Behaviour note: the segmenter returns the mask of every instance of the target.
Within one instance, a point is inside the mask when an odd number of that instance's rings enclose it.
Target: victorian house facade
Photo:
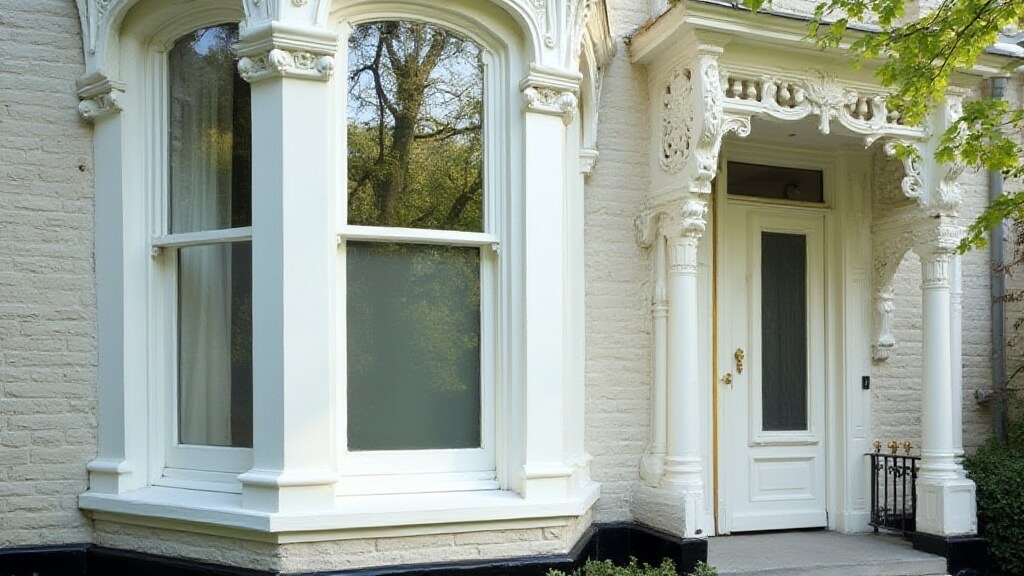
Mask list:
[[[1019,101],[1021,78],[1005,66],[1021,56],[1016,46],[998,47],[955,80],[944,103],[920,126],[904,124],[867,66],[853,70],[842,50],[821,51],[803,40],[812,3],[778,2],[770,13],[754,14],[725,2],[640,0],[80,0],[0,1],[0,284],[6,292],[0,312],[0,558],[41,573],[45,554],[94,558],[93,566],[136,566],[166,558],[272,573],[311,573],[465,561],[493,565],[524,558],[567,566],[622,523],[652,528],[698,560],[709,537],[754,531],[820,528],[847,533],[869,531],[871,489],[867,457],[876,440],[908,442],[919,449],[917,544],[939,550],[978,544],[974,488],[960,458],[989,434],[989,412],[971,399],[993,379],[988,255],[955,253],[965,225],[989,200],[986,176],[933,160],[939,134],[958,117],[963,99],[987,97],[994,76]],[[896,157],[903,146],[919,151],[918,160]]]

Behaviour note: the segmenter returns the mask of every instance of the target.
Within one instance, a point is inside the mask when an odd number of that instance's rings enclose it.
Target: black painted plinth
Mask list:
[[[81,576],[86,573],[85,554],[90,545],[84,544],[23,548],[0,548],[0,576],[31,576],[35,574],[39,576]]]
[[[914,549],[942,556],[947,559],[947,573],[953,576],[988,576],[989,572],[988,561],[988,543],[986,539],[975,535],[945,537],[920,533],[914,533],[912,540]]]
[[[500,560],[423,564],[316,573],[296,574],[291,576],[545,576],[550,569],[558,569],[568,573],[582,566],[588,559],[611,560],[617,564],[625,564],[632,556],[642,563],[658,565],[666,558],[672,558],[680,574],[690,573],[698,561],[707,561],[707,541],[703,539],[686,539],[637,525],[625,524],[599,524],[592,526],[569,553],[564,555],[528,557]],[[68,546],[0,549],[0,576],[118,576],[126,574],[142,574],[146,576],[281,576],[272,572],[247,569],[81,544]]]

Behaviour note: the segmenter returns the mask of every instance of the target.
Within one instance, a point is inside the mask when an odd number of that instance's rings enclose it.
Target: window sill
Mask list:
[[[142,525],[208,533],[245,532],[246,538],[281,543],[320,541],[338,538],[380,537],[391,535],[417,535],[511,528],[517,526],[548,526],[563,525],[587,512],[599,496],[599,485],[591,482],[566,499],[532,502],[513,492],[501,491],[484,491],[337,497],[333,508],[324,511],[297,513],[270,513],[242,509],[240,495],[179,488],[154,486],[121,495],[87,492],[79,496],[79,508],[95,513],[94,517]]]

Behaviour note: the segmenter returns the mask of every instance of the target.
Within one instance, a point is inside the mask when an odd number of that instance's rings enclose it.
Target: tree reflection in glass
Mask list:
[[[418,242],[347,242],[347,339],[348,449],[354,451],[475,448],[481,446],[481,248]],[[423,23],[388,21],[359,25],[349,38],[348,153],[348,225],[471,232],[484,231],[483,186],[483,71],[480,46],[443,28]]]

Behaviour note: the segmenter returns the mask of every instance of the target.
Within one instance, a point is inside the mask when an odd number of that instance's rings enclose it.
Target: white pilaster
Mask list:
[[[668,249],[667,303],[669,311],[667,322],[666,454],[662,485],[681,495],[685,506],[684,534],[694,535],[702,532],[703,491],[701,447],[701,436],[698,323],[700,316],[697,293],[697,247],[705,226],[706,201],[696,196],[691,196],[682,201],[663,227]]]
[[[565,307],[569,273],[566,257],[568,181],[578,175],[568,173],[567,142],[566,128],[577,111],[578,77],[558,71],[533,67],[520,86],[524,97],[525,163],[523,174],[525,234],[524,255],[527,273],[524,279],[525,309],[525,357],[523,470],[519,484],[524,498],[535,500],[565,498],[570,490],[573,467],[567,462],[566,397],[567,337],[571,332]]]
[[[84,78],[79,83],[79,113],[94,124],[95,176],[95,261],[97,282],[98,410],[103,416],[99,422],[97,457],[88,463],[90,491],[109,494],[120,494],[143,487],[148,480],[146,471],[147,437],[147,402],[146,337],[144,324],[131,319],[147,317],[145,287],[139,280],[148,260],[144,195],[129,192],[129,167],[125,165],[123,153],[127,134],[123,116],[125,87],[98,74]]]
[[[922,399],[922,460],[917,483],[918,501],[917,529],[921,532],[943,536],[976,533],[977,527],[974,492],[974,483],[964,477],[955,459],[952,369],[950,359],[951,344],[950,267],[954,242],[949,242],[956,234],[952,227],[939,226],[938,239],[915,248],[922,265],[922,356],[924,385]]]
[[[651,411],[651,442],[647,453],[643,457],[641,463],[641,477],[649,486],[657,486],[660,482],[664,469],[667,441],[666,409],[667,405],[667,368],[668,358],[667,339],[668,309],[666,254],[666,241],[660,230],[653,240],[653,259],[652,282],[654,287],[652,301],[652,329],[653,333]]]
[[[294,28],[283,41],[274,36],[271,26],[241,40],[239,70],[252,85],[254,434],[253,468],[238,477],[243,484],[243,508],[273,512],[294,512],[329,509],[333,506],[335,474],[335,421],[333,344],[336,328],[333,303],[336,245],[332,176],[336,159],[330,154],[334,122],[330,79],[336,42],[335,34],[313,29],[300,34]]]

